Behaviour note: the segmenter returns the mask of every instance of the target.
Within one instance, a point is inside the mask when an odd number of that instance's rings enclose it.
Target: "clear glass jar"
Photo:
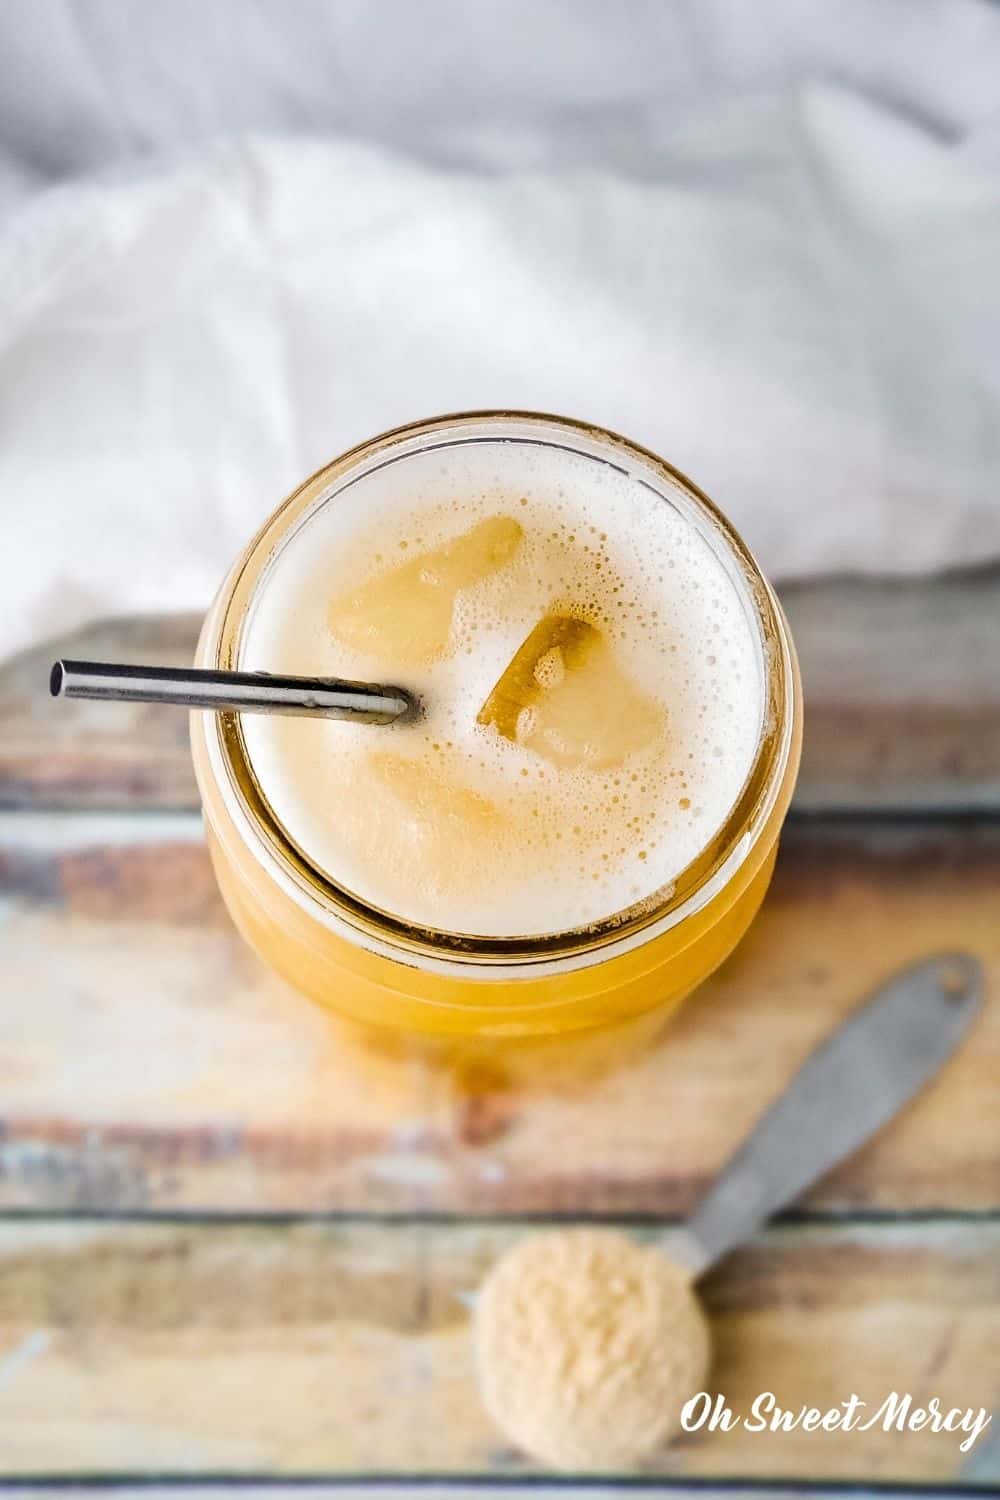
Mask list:
[[[404,1037],[416,1034],[496,1045],[504,1039],[551,1037],[616,1024],[675,1005],[727,957],[749,926],[767,889],[796,775],[801,741],[801,690],[794,650],[781,608],[741,539],[709,500],[666,462],[615,434],[567,419],[519,412],[482,412],[427,420],[379,436],[338,458],[310,478],[279,507],[230,572],[205,621],[196,659],[201,668],[240,669],[243,628],[269,562],[317,506],[335,503],[338,493],[365,472],[434,448],[486,440],[554,445],[608,464],[636,478],[694,523],[727,569],[759,636],[766,707],[753,765],[724,825],[657,903],[590,929],[538,937],[477,939],[415,927],[368,907],[315,868],[287,836],[251,771],[238,714],[192,715],[192,744],[211,853],[222,894],[238,928],[265,961],[306,995],[348,1018]]]

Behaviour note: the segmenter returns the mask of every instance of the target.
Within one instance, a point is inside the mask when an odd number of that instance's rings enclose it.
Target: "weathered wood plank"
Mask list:
[[[132,617],[99,622],[67,638],[55,640],[0,663],[0,807],[192,808],[199,805],[189,750],[187,714],[163,706],[57,701],[48,694],[49,667],[56,657],[177,665],[191,664],[200,624],[198,615]]]
[[[266,1479],[227,1475],[223,1480],[179,1478],[175,1480],[83,1479],[74,1483],[71,1478],[26,1482],[0,1479],[0,1492],[9,1500],[53,1500],[94,1495],[113,1488],[115,1500],[287,1500],[300,1500],[305,1490],[313,1500],[414,1500],[417,1495],[423,1500],[510,1500],[512,1494],[532,1500],[564,1500],[567,1495],[584,1500],[620,1500],[626,1487],[621,1480],[549,1478],[517,1475],[466,1480],[448,1477],[404,1481],[328,1478]],[[869,1486],[852,1481],[791,1482],[691,1481],[669,1476],[646,1476],[633,1486],[652,1500],[820,1500],[928,1500],[964,1500],[993,1491],[968,1487],[964,1481],[941,1485],[910,1484]]]
[[[809,1195],[815,1210],[993,1209],[1000,1201],[1000,826],[798,824],[787,831],[774,884],[759,920],[738,954],[691,1001],[659,1041],[604,1076],[580,1076],[575,1058],[546,1057],[543,1083],[529,1088],[374,1052],[269,975],[233,933],[214,886],[196,818],[8,815],[0,831],[0,1207],[49,1209],[670,1214],[684,1212],[809,1051],[868,989],[900,964],[936,949],[962,945],[980,954],[988,968],[988,1005],[957,1058],[878,1140]]]
[[[787,587],[781,593],[800,655],[806,706],[806,735],[795,807],[821,812],[849,808],[871,811],[914,808],[1000,808],[1000,572],[990,571],[967,576],[905,581],[861,580],[816,581]]]
[[[803,810],[1000,807],[1000,572],[915,581],[828,581],[789,586],[782,593],[800,650],[808,709],[808,729],[796,806]],[[47,697],[48,665],[56,654],[177,663],[191,660],[199,623],[194,615],[101,622],[68,641],[53,642],[0,666],[0,806],[194,807],[197,799],[188,756],[185,717],[165,708],[53,703]]]
[[[7,1223],[0,1226],[0,1450],[7,1473],[90,1471],[318,1473],[515,1473],[528,1467],[492,1429],[477,1400],[468,1335],[467,1298],[497,1254],[520,1232],[511,1226],[330,1224],[256,1225]],[[856,1393],[874,1409],[893,1389],[958,1407],[990,1407],[1000,1391],[1000,1223],[775,1231],[713,1274],[703,1287],[717,1349],[711,1384],[736,1412],[746,1412],[757,1393],[771,1390],[784,1405],[829,1408]],[[953,1433],[886,1432],[877,1427],[845,1434],[702,1432],[690,1435],[650,1467],[676,1475],[955,1480],[966,1460]]]

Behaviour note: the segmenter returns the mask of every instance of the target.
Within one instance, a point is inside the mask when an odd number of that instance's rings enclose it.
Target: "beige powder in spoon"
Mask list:
[[[682,1405],[705,1384],[710,1358],[710,1333],[686,1272],[656,1248],[642,1247],[615,1230],[570,1228],[526,1237],[499,1261],[485,1281],[476,1305],[475,1338],[478,1374],[485,1406],[500,1428],[519,1446],[555,1468],[604,1470],[631,1466],[648,1456],[677,1433]]]

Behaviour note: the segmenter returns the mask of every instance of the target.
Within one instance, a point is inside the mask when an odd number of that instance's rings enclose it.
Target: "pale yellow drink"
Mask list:
[[[238,925],[266,961],[312,998],[356,1020],[393,1030],[486,1040],[551,1035],[619,1021],[675,1003],[729,954],[755,913],[769,878],[799,756],[800,697],[791,643],[779,608],[744,547],[708,501],[658,459],[612,435],[559,419],[517,414],[482,414],[427,422],[377,439],[323,469],[280,508],[228,579],[204,626],[198,664],[391,681],[418,690],[428,709],[419,724],[379,728],[309,720],[195,716],[194,753],[219,883]]]

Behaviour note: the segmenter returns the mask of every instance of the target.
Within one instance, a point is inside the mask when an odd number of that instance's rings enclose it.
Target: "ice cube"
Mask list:
[[[392,752],[380,750],[366,756],[366,762],[396,805],[396,813],[410,825],[411,834],[422,839],[434,838],[445,849],[454,841],[469,833],[487,833],[499,824],[501,812],[490,799],[441,770]]]
[[[605,634],[589,622],[566,615],[550,615],[541,620],[518,649],[477,715],[477,723],[495,728],[504,738],[532,750],[559,768],[583,767],[599,770],[615,767],[653,741],[664,729],[664,711],[632,681],[617,661]]]
[[[391,752],[378,751],[366,757],[353,782],[355,795],[346,814],[349,830],[364,859],[378,859],[383,871],[380,881],[392,904],[412,904],[414,886],[419,888],[424,904],[454,899],[456,893],[475,894],[490,880],[496,861],[496,847],[504,832],[504,818],[499,806],[463,781],[459,764],[436,768]]]
[[[448,655],[452,620],[457,594],[499,570],[515,554],[523,535],[522,527],[512,518],[500,516],[487,519],[441,546],[425,552],[381,574],[354,591],[337,598],[330,607],[328,619],[331,632],[343,645],[396,666],[429,664]]]

